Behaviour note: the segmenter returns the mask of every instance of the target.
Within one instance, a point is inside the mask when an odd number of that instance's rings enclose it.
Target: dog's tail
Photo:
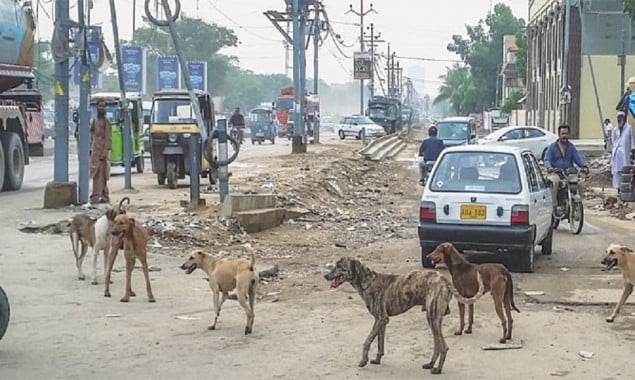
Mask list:
[[[120,200],[118,207],[121,210],[123,210],[122,206],[125,200],[126,203],[126,206],[129,206],[131,202],[130,198],[129,197],[125,197]]]
[[[250,265],[249,269],[252,271],[254,271],[254,269],[256,261],[255,254],[255,250],[251,245],[250,243],[247,243],[243,246],[249,251],[251,262],[250,260]]]
[[[448,286],[452,295],[456,298],[458,302],[465,304],[473,304],[477,302],[485,293],[484,286],[481,275],[477,272],[477,276],[478,290],[475,296],[471,297],[472,298],[467,298],[461,295],[456,289],[448,278],[442,275],[441,276],[444,280]]]
[[[516,306],[514,302],[514,295],[513,282],[511,274],[509,271],[506,271],[506,275],[505,273],[507,279],[506,292],[509,297],[512,309],[519,313],[520,313],[520,311]]]
[[[79,256],[79,252],[78,254],[80,248],[79,246],[81,238],[80,235],[79,231],[76,230],[72,228],[69,234],[72,246],[73,252],[76,258],[80,257]]]

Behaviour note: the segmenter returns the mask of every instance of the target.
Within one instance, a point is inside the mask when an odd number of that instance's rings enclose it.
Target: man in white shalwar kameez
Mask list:
[[[619,190],[621,179],[621,172],[624,166],[630,165],[630,156],[633,144],[632,141],[633,137],[632,133],[632,129],[630,125],[626,123],[626,117],[625,112],[621,111],[617,113],[617,127],[613,128],[611,140],[613,144],[611,159],[611,163],[612,183],[613,187]]]

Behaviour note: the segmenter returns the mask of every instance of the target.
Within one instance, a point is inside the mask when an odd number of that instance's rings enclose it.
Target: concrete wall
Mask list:
[[[617,56],[592,56],[591,60],[595,77],[602,115],[599,114],[592,80],[590,67],[587,56],[582,56],[581,67],[580,122],[580,139],[593,139],[602,138],[602,132],[600,128],[600,115],[602,119],[609,117],[614,125],[617,122],[615,116],[616,112],[615,108],[624,90],[627,86],[627,83],[620,84],[620,68],[617,64]],[[630,77],[635,75],[635,56],[628,56],[625,74],[625,82]]]

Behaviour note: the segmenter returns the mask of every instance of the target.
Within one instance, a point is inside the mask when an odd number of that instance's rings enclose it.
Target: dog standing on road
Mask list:
[[[605,256],[601,263],[605,266],[605,270],[609,270],[616,266],[620,267],[624,282],[624,287],[622,295],[619,301],[610,316],[606,318],[606,322],[612,323],[633,290],[633,286],[635,285],[635,252],[627,247],[615,244],[611,244],[607,247]]]
[[[434,343],[433,355],[430,362],[422,364],[424,369],[430,369],[432,374],[438,374],[442,372],[448,348],[443,336],[442,321],[444,315],[449,314],[449,303],[453,295],[462,302],[469,304],[475,302],[482,296],[484,287],[480,275],[477,273],[478,293],[470,299],[461,296],[446,277],[436,271],[415,270],[401,275],[379,273],[372,270],[355,259],[346,257],[339,259],[330,272],[324,275],[326,280],[331,281],[331,288],[336,288],[345,282],[349,282],[364,301],[370,313],[375,319],[372,330],[364,342],[362,358],[358,365],[363,368],[368,362],[368,353],[371,343],[377,338],[378,351],[375,359],[371,360],[371,364],[379,364],[384,354],[384,344],[386,328],[390,317],[404,313],[414,306],[422,306],[426,313],[428,324],[432,332]],[[433,367],[439,358],[438,368]]]
[[[229,292],[236,289],[236,293],[237,299],[245,311],[247,317],[247,321],[245,329],[245,335],[252,333],[255,315],[254,306],[256,294],[256,290],[259,280],[259,274],[254,270],[255,262],[255,251],[248,243],[244,246],[250,251],[250,259],[238,258],[218,258],[205,254],[200,250],[196,250],[190,253],[187,260],[179,267],[184,270],[186,274],[191,274],[195,269],[199,268],[207,274],[209,285],[213,295],[213,299],[215,314],[214,320],[208,328],[210,330],[214,330],[223,304],[229,296]],[[222,298],[218,299],[220,294],[222,294]]]
[[[481,264],[477,265],[469,262],[457,251],[453,244],[448,242],[438,245],[436,249],[426,256],[434,263],[445,263],[452,277],[453,284],[459,293],[465,297],[473,297],[477,292],[477,274],[482,277],[486,292],[491,292],[496,312],[501,322],[502,330],[502,336],[499,340],[500,344],[512,339],[512,331],[513,321],[511,310],[519,311],[514,303],[513,296],[513,281],[510,273],[504,265],[495,263]],[[460,324],[454,335],[461,335],[464,330],[465,305],[458,300]],[[468,325],[464,332],[471,335],[473,322],[474,304],[469,304]]]
[[[129,206],[130,200],[128,197],[124,197],[115,208],[109,210],[96,220],[85,214],[80,214],[73,217],[70,226],[70,238],[78,272],[78,279],[84,281],[85,277],[82,270],[83,261],[89,247],[93,249],[93,257],[92,284],[97,285],[96,269],[98,256],[103,250],[104,256],[104,277],[106,277],[107,266],[109,251],[122,248],[112,247],[111,240],[110,229],[117,215],[126,213],[123,207],[124,200]]]
[[[141,263],[146,285],[148,302],[156,302],[152,291],[147,260],[147,243],[148,237],[144,227],[134,219],[125,214],[121,214],[116,217],[112,228],[113,244],[118,247],[123,243],[124,256],[126,264],[126,276],[125,295],[119,300],[122,302],[129,302],[129,298],[136,295],[131,288],[131,277],[137,258]],[[109,289],[112,268],[118,252],[115,250],[110,254],[109,258],[107,275],[105,283],[105,297],[111,297]]]

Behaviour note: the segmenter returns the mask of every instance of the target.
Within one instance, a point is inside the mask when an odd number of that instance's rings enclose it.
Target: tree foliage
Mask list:
[[[517,104],[520,99],[525,95],[522,91],[513,91],[509,96],[504,102],[502,106],[501,107],[501,112],[505,114],[508,114],[513,110],[517,108]]]
[[[513,14],[510,7],[501,3],[495,5],[493,12],[489,12],[485,19],[479,21],[477,25],[466,27],[467,36],[453,35],[452,40],[447,47],[448,51],[456,53],[464,63],[464,66],[453,66],[443,78],[444,86],[448,87],[442,97],[452,103],[452,108],[459,114],[464,114],[481,111],[482,107],[495,104],[498,78],[503,62],[503,35],[515,35],[517,39],[517,63],[521,79],[526,79],[526,41],[524,37],[525,21],[521,18],[516,18]],[[457,76],[464,76],[470,80],[469,86],[453,81],[455,75],[449,71],[461,71]],[[447,97],[448,93],[453,93],[455,98]],[[462,72],[467,71],[469,75]],[[460,101],[459,105],[454,103]]]
[[[475,94],[477,91],[474,79],[468,67],[464,65],[456,64],[452,67],[447,69],[447,73],[439,78],[444,82],[439,89],[439,95],[434,99],[433,106],[445,101],[449,102],[455,115],[465,115],[471,112],[476,107],[475,100],[476,102]]]
[[[631,18],[635,19],[635,0],[623,0],[624,2],[624,12],[628,13],[629,14]]]

